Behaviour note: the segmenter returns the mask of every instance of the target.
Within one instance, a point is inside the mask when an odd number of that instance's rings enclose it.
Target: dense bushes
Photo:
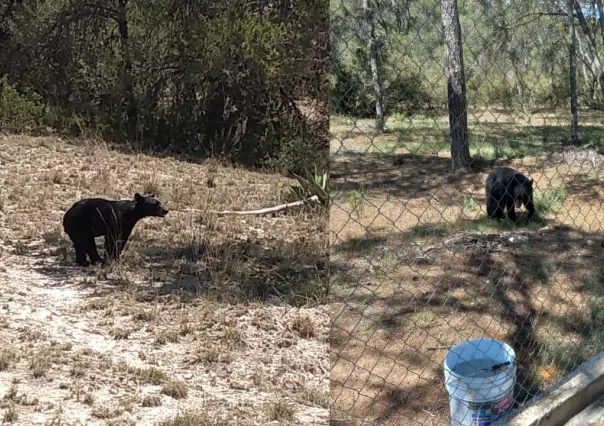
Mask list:
[[[363,118],[375,117],[375,106],[376,102],[372,85],[361,77],[362,73],[349,71],[341,67],[334,67],[332,72],[331,101],[331,113],[347,115]],[[384,106],[386,114],[403,113],[428,113],[443,110],[435,93],[429,93],[424,86],[420,77],[413,74],[405,75],[401,73],[388,80],[384,81],[383,87],[384,95]],[[440,103],[444,105],[441,99]]]
[[[54,127],[61,131],[94,131],[122,143],[133,143],[153,150],[192,154],[196,156],[219,156],[250,166],[273,166],[298,172],[315,165],[325,167],[327,160],[327,114],[321,114],[322,119],[309,120],[296,105],[300,100],[319,99],[325,91],[328,26],[327,8],[321,0],[305,0],[292,4],[285,0],[266,6],[246,0],[214,2],[199,0],[184,3],[155,0],[128,0],[122,8],[109,1],[73,2],[66,0],[53,0],[43,3],[25,0],[20,7],[12,11],[7,46],[0,54],[0,72],[9,76],[2,101],[8,112],[2,114],[11,131],[28,131],[39,125]]]

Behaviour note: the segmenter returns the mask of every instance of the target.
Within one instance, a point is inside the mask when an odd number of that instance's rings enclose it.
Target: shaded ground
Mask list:
[[[492,337],[512,344],[519,358],[516,400],[521,401],[552,383],[593,354],[603,350],[604,296],[604,269],[603,168],[590,162],[555,163],[544,157],[512,155],[506,163],[534,177],[542,217],[528,225],[523,213],[518,224],[492,222],[485,217],[484,181],[493,157],[486,157],[487,163],[470,173],[454,175],[447,173],[450,161],[446,153],[410,152],[403,147],[391,155],[377,152],[333,154],[331,170],[334,204],[331,210],[332,261],[344,272],[332,275],[335,303],[332,309],[331,356],[332,418],[340,419],[341,424],[361,424],[361,420],[400,425],[440,425],[449,423],[449,406],[441,365],[450,346],[474,337]],[[341,140],[333,139],[332,153],[336,152]],[[399,155],[403,164],[392,164]],[[358,148],[362,140],[352,139]]]
[[[188,424],[328,424],[328,310],[322,303],[327,281],[327,238],[325,213],[303,210],[266,217],[214,216],[206,210],[245,210],[278,204],[291,181],[283,177],[224,167],[211,161],[198,165],[140,155],[124,155],[102,145],[66,143],[53,138],[29,138],[13,136],[0,139],[0,371],[0,408],[5,419],[15,424],[37,424],[153,425],[179,418]],[[155,192],[171,212],[165,219],[147,219],[138,224],[120,262],[107,268],[75,268],[73,251],[60,226],[63,213],[76,199],[93,195],[124,199],[145,191]]]

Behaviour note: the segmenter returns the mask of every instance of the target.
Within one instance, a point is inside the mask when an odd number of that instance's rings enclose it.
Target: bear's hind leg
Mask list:
[[[486,201],[487,209],[487,216],[492,219],[496,217],[494,215],[496,208],[496,203],[492,196],[487,195],[487,203]]]
[[[101,259],[98,253],[95,240],[93,236],[88,236],[86,239],[86,252],[87,252],[90,259],[90,261],[93,265],[101,262]]]

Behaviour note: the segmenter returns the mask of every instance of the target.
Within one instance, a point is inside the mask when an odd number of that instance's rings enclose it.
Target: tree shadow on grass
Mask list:
[[[382,389],[375,402],[383,407],[379,424],[395,424],[395,420],[415,418],[433,409],[436,404],[424,402],[433,397],[421,393],[422,383],[431,383],[442,405],[447,406],[447,394],[435,380],[447,350],[432,352],[427,346],[440,345],[444,348],[472,337],[493,337],[512,345],[516,353],[518,364],[515,398],[516,403],[521,403],[543,389],[547,374],[543,371],[553,371],[556,379],[572,370],[595,352],[603,350],[604,292],[600,289],[604,273],[600,263],[604,255],[603,235],[599,232],[586,232],[562,226],[539,232],[521,232],[529,240],[515,239],[496,234],[468,234],[457,241],[450,235],[436,235],[431,255],[434,261],[424,265],[411,263],[404,253],[398,265],[385,267],[385,276],[378,280],[367,271],[359,270],[353,282],[361,282],[364,274],[374,284],[364,284],[373,294],[349,293],[341,297],[350,314],[389,332],[387,341],[377,346],[371,333],[362,336],[356,328],[352,333],[359,349],[366,353],[371,348],[379,353],[383,363],[390,358],[398,360],[410,374],[423,374],[417,386],[406,387],[395,383],[391,393],[406,390],[406,403],[394,402],[387,396],[388,382],[370,372],[367,381]],[[350,360],[356,359],[350,337],[335,327],[333,333],[340,336],[331,342],[332,351],[345,354]],[[454,322],[461,314],[466,318],[466,325]],[[439,421],[447,422],[448,410],[444,411]],[[392,291],[385,291],[382,286],[392,283]],[[506,330],[502,336],[494,332],[498,330]],[[427,311],[433,316],[419,315]],[[587,246],[588,239],[596,243]]]
[[[423,197],[428,193],[440,189],[444,186],[462,187],[475,182],[480,173],[485,170],[486,165],[485,161],[476,161],[471,172],[451,173],[451,158],[413,154],[370,156],[360,160],[351,154],[340,157],[338,161],[332,162],[330,175],[332,191],[332,195],[336,201],[342,202],[342,196],[353,190],[358,191],[387,193],[390,197],[398,197],[406,199],[415,199]],[[453,202],[458,199],[457,194],[451,194]],[[394,161],[398,161],[401,165],[393,166]]]
[[[74,267],[73,256],[61,256],[58,262],[43,265],[36,269],[49,276],[60,277],[80,275],[96,277],[99,284],[96,296],[114,293],[118,288],[127,287],[129,280],[146,282],[150,284],[139,288],[143,293],[142,298],[151,299],[162,296],[177,295],[192,298],[207,296],[234,303],[238,302],[276,298],[295,305],[320,301],[327,296],[329,263],[327,250],[301,243],[282,243],[275,247],[259,241],[237,241],[214,244],[195,243],[175,245],[154,245],[141,243],[138,247],[126,247],[121,259],[114,265],[83,268]]]
[[[566,179],[564,186],[567,196],[574,196],[583,202],[590,204],[590,206],[596,206],[599,208],[601,205],[601,193],[603,186],[603,175],[595,176],[591,176],[587,173],[576,173],[578,174],[573,174]],[[604,167],[601,171],[604,172]]]

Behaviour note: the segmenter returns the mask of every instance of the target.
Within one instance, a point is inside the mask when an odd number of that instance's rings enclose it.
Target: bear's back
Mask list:
[[[84,232],[92,232],[95,237],[103,236],[119,227],[122,220],[123,214],[131,208],[129,201],[115,200],[111,200],[100,198],[87,198],[76,202],[66,213],[64,219],[64,226],[66,230],[76,230]]]
[[[523,185],[528,183],[528,178],[520,172],[516,170],[509,167],[502,167],[492,171],[487,178],[490,182],[502,184],[506,186],[513,182]]]

